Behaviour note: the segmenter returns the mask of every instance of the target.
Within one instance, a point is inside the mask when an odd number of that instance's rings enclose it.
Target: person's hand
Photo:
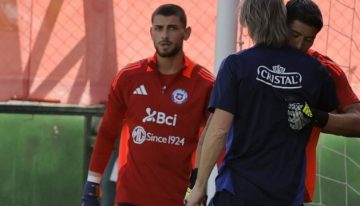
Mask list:
[[[326,125],[329,118],[329,114],[326,112],[324,112],[315,108],[311,108],[307,102],[307,101],[301,99],[290,97],[292,98],[287,98],[286,100],[288,104],[288,120],[290,128],[294,130],[299,130],[303,129],[306,125],[316,126],[321,128],[325,126]]]
[[[184,205],[187,206],[206,206],[207,199],[207,195],[206,194],[205,189],[201,189],[195,186],[191,191],[190,193],[184,201]]]
[[[195,169],[192,169],[189,181],[189,185],[188,185],[184,199],[184,203],[188,200],[186,200],[190,194],[191,193],[196,181],[198,170],[198,168],[193,168]],[[207,198],[206,194],[203,200],[204,201],[204,205],[206,205]]]
[[[84,191],[83,193],[81,206],[100,206],[98,199],[100,195],[100,185],[97,183],[87,181],[84,186]]]

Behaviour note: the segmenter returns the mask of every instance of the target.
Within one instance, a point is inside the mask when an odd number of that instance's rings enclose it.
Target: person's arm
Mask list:
[[[288,106],[288,119],[290,127],[295,130],[299,130],[303,128],[308,124],[321,128],[321,131],[325,133],[344,136],[349,137],[360,137],[360,103],[352,104],[345,107],[343,113],[330,112],[328,113],[315,108],[312,108],[308,106],[307,102],[303,101],[294,102],[299,106],[300,110],[293,111],[292,107]],[[295,104],[293,103],[289,103],[289,104]]]
[[[210,113],[210,114],[207,121],[205,126],[201,134],[199,141],[197,145],[196,151],[195,162],[194,168],[192,170],[190,175],[189,184],[185,194],[184,200],[186,201],[186,200],[190,194],[195,184],[197,177],[198,169],[200,161],[201,156],[201,152],[205,136],[207,130],[212,117],[212,113]],[[204,201],[206,204],[206,199],[208,198],[205,198]]]
[[[84,186],[82,198],[82,206],[99,206],[98,200],[100,193],[100,184],[102,175],[104,171],[112,153],[114,149],[116,141],[119,137],[121,132],[124,116],[126,109],[125,102],[122,93],[124,86],[124,82],[119,75],[123,73],[118,73],[112,84],[112,86],[109,93],[105,111],[97,134],[95,144],[93,150],[91,154],[88,172],[88,176]]]
[[[211,112],[210,114],[207,121],[204,129],[203,130],[197,146],[196,152],[195,163],[195,168],[198,168],[200,161],[202,148],[205,137],[207,131],[211,120],[213,115]]]
[[[199,164],[198,173],[197,179],[194,187],[192,191],[187,199],[187,206],[195,206],[201,204],[205,195],[207,181],[213,168],[221,153],[225,145],[226,141],[226,137],[229,130],[231,126],[233,119],[233,114],[220,109],[216,109],[209,123],[209,127],[205,132],[205,136]]]
[[[345,136],[350,137],[360,137],[360,103],[355,103],[357,104],[352,104],[347,106],[343,108],[343,113],[329,113],[329,117],[328,121],[326,125],[322,130],[322,132],[332,134]]]
[[[335,84],[336,94],[339,102],[338,111],[340,112],[329,113],[329,118],[327,123],[321,132],[352,137],[360,137],[360,103],[358,98],[352,89],[347,78],[345,74],[338,64],[337,64],[330,58],[318,52],[313,50],[309,50],[308,54],[314,57],[319,61],[320,61],[330,74]]]

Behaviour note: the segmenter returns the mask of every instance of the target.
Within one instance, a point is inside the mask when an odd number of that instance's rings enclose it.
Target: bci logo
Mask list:
[[[143,118],[142,122],[153,122],[159,124],[163,124],[171,126],[176,126],[176,124],[177,114],[171,115],[173,116],[167,115],[163,112],[152,110],[153,109],[149,108],[150,107],[146,108],[146,112],[147,116]]]

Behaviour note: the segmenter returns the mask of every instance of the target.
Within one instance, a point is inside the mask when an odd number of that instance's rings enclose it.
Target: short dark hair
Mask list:
[[[151,22],[153,22],[155,16],[159,15],[168,16],[174,15],[179,17],[181,24],[182,22],[185,28],[187,24],[187,18],[184,10],[180,6],[173,4],[164,4],[160,6],[153,12],[151,19]]]
[[[301,21],[301,22],[313,27],[314,27],[319,31],[322,29],[323,25],[323,21],[321,12],[318,6],[311,0],[291,0],[286,3],[287,14],[287,23],[288,25],[292,24],[295,20]]]

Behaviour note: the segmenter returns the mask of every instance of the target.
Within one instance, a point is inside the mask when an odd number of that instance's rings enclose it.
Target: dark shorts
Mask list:
[[[222,190],[224,191],[216,192],[215,194],[211,201],[210,200],[209,206],[265,206],[267,205],[262,205],[255,204],[257,205],[251,204],[253,203],[246,202],[238,197],[232,194],[226,190]],[[302,204],[298,206],[303,206],[303,204]]]
[[[209,206],[245,206],[244,201],[241,199],[235,198],[237,197],[233,195],[229,192],[225,190],[218,192],[216,192],[214,196],[211,200],[209,204]]]
[[[136,206],[136,205],[129,203],[119,203],[118,206]]]

